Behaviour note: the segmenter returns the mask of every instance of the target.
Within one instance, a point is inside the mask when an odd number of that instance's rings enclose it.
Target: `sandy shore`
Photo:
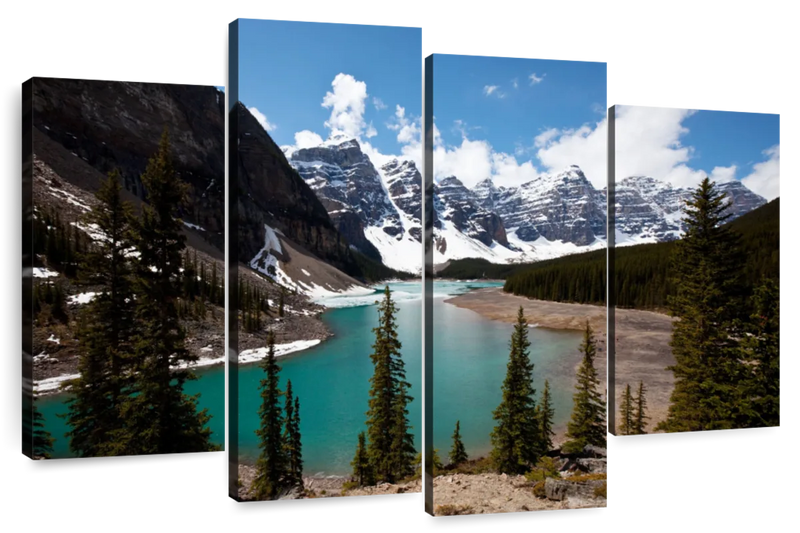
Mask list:
[[[616,313],[616,388],[617,406],[625,385],[638,386],[639,381],[643,381],[648,390],[647,397],[651,428],[665,418],[674,381],[672,373],[665,368],[675,362],[669,344],[673,320],[667,315],[646,311],[618,309]],[[445,300],[450,304],[477,312],[487,318],[511,323],[515,322],[518,308],[522,306],[529,323],[548,328],[582,330],[588,318],[598,340],[598,370],[604,374],[606,370],[606,310],[604,306],[564,303],[530,299],[506,293],[499,287],[476,290]]]

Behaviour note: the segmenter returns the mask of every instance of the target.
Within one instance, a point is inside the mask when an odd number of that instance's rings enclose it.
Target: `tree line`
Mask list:
[[[525,265],[494,265],[481,259],[454,261],[438,275],[460,279],[486,277],[507,279],[503,290],[518,295],[547,300],[593,304],[605,304],[605,251],[599,250]],[[675,293],[671,259],[678,241],[619,247],[615,248],[615,306],[626,308],[668,310],[668,298]],[[739,245],[748,252],[741,258],[743,262],[740,284],[749,291],[753,292],[763,279],[777,279],[779,267],[779,198],[726,224],[740,236]]]
[[[597,250],[586,253],[566,256],[551,260],[538,262],[518,270],[506,279],[503,291],[517,295],[544,300],[604,305],[606,300],[606,250]]]
[[[75,283],[96,288],[97,294],[78,314],[77,336],[81,349],[78,365],[80,377],[65,383],[70,395],[66,419],[71,450],[78,456],[98,456],[187,452],[219,449],[211,441],[208,410],[197,408],[198,395],[190,396],[183,392],[185,382],[197,378],[187,366],[198,359],[185,348],[185,331],[180,322],[185,294],[192,294],[221,298],[221,289],[214,283],[216,268],[201,283],[196,280],[196,263],[188,264],[184,257],[185,243],[179,212],[187,187],[178,177],[173,167],[168,133],[165,129],[156,152],[141,177],[147,191],[147,201],[138,217],[133,214],[132,206],[122,198],[118,171],[112,171],[97,193],[98,203],[87,213],[85,222],[102,236],[79,252]]]

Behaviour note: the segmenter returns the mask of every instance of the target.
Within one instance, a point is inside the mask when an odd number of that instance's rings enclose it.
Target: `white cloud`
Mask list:
[[[316,133],[309,130],[303,130],[294,134],[295,144],[293,145],[281,146],[281,148],[287,157],[291,157],[293,152],[300,149],[311,148],[319,146],[323,143],[322,137]]]
[[[368,96],[366,83],[358,80],[348,74],[338,73],[332,82],[332,91],[327,92],[323,99],[322,106],[331,109],[331,115],[325,126],[331,129],[331,135],[342,134],[356,138],[360,137],[367,126],[363,117],[365,110],[365,102]]]
[[[518,79],[516,78],[515,77],[512,81],[512,85],[514,89],[518,89]]]
[[[437,180],[454,174],[469,188],[489,177],[496,186],[514,187],[530,181],[542,174],[541,162],[547,167],[547,172],[560,171],[572,164],[579,164],[584,170],[588,179],[592,181],[591,172],[599,175],[593,182],[597,188],[605,187],[605,160],[606,156],[605,123],[596,125],[594,129],[589,126],[576,130],[563,131],[553,128],[545,130],[534,139],[538,160],[524,157],[531,150],[518,144],[512,154],[496,151],[486,140],[473,140],[468,137],[468,129],[463,121],[455,120],[452,129],[461,134],[461,144],[447,146],[442,138],[438,127],[434,124],[434,175]],[[569,149],[558,147],[563,142]]]
[[[409,116],[403,106],[396,105],[395,115],[392,120],[387,124],[387,128],[397,132],[396,140],[401,146],[401,154],[395,157],[401,159],[410,160],[414,162],[418,169],[422,172],[422,154],[423,150],[422,143],[421,118]]]
[[[532,73],[529,75],[530,85],[535,85],[543,81],[544,77],[547,75],[545,74],[540,75],[542,76],[537,76],[536,73]]]
[[[266,116],[262,113],[255,107],[249,107],[248,109],[254,117],[264,129],[264,130],[268,132],[277,129],[276,125],[269,122]]]
[[[779,196],[780,190],[779,182],[780,172],[780,145],[775,145],[762,152],[768,159],[762,162],[756,163],[753,167],[752,173],[742,179],[743,184],[758,194],[764,197],[769,201]]]
[[[548,172],[554,172],[562,170],[570,165],[578,165],[595,188],[599,189],[606,186],[607,134],[607,120],[603,120],[593,125],[585,125],[579,128],[562,130],[552,128],[544,131],[534,139],[534,145],[538,159]]]
[[[690,131],[683,125],[683,121],[699,112],[699,107],[672,105],[646,104],[631,102],[617,102],[615,106],[616,119],[615,124],[615,173],[617,182],[629,176],[645,175],[663,180],[677,187],[696,187],[707,175],[712,181],[721,182],[734,180],[738,169],[735,165],[714,167],[710,172],[706,169],[696,169],[689,166],[695,147],[682,145],[680,139]],[[741,181],[754,192],[771,200],[783,193],[783,169],[780,148],[774,146],[764,151],[768,160],[754,165],[752,172]]]
[[[329,139],[341,135],[354,138],[358,140],[364,153],[369,157],[375,166],[379,168],[384,164],[394,159],[401,159],[414,161],[418,168],[422,168],[421,127],[419,117],[410,117],[402,106],[397,105],[394,116],[386,125],[389,129],[397,132],[397,141],[401,146],[399,155],[382,154],[379,149],[368,141],[379,134],[372,122],[367,123],[364,116],[369,97],[366,83],[348,74],[339,73],[332,82],[332,90],[326,93],[322,102],[322,106],[331,110],[331,116],[325,123],[325,127],[329,129]],[[295,144],[281,147],[288,158],[293,151],[304,148],[316,147],[324,143],[323,137],[312,131],[305,130],[295,133]],[[378,111],[388,107],[380,98],[373,97],[370,102]]]
[[[316,133],[309,130],[303,130],[294,134],[295,142],[295,148],[298,149],[317,147],[323,143],[322,137]]]
[[[486,85],[483,90],[484,95],[489,96],[496,92],[499,88],[499,86],[495,85]]]

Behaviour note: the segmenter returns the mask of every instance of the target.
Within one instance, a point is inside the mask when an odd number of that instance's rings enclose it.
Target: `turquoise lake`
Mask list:
[[[325,301],[331,308],[322,317],[335,336],[312,348],[280,357],[282,388],[289,378],[301,405],[301,430],[306,474],[342,475],[349,473],[358,433],[364,429],[372,364],[369,357],[374,337],[372,330],[377,321],[376,294],[367,296],[342,296]],[[476,313],[445,303],[446,298],[475,288],[501,285],[497,283],[444,282],[435,284],[434,317],[434,440],[442,458],[446,457],[456,419],[460,420],[462,434],[468,453],[474,457],[487,453],[490,448],[489,435],[493,427],[492,412],[501,400],[501,386],[505,373],[512,325],[485,319]],[[532,328],[530,334],[535,386],[540,393],[545,378],[549,379],[554,395],[556,428],[563,427],[569,417],[580,338],[579,333]],[[421,447],[422,300],[420,283],[392,283],[390,287],[397,302],[399,334],[413,401],[409,407],[417,450]],[[258,454],[255,430],[258,423],[259,392],[258,385],[264,373],[256,363],[240,367],[240,461],[252,463]],[[197,370],[198,380],[187,385],[188,394],[200,393],[200,406],[209,408],[214,441],[220,443],[224,440],[224,367]],[[70,456],[64,433],[68,428],[56,414],[65,412],[64,394],[38,398],[37,404],[47,420],[47,428],[56,438],[55,457]]]

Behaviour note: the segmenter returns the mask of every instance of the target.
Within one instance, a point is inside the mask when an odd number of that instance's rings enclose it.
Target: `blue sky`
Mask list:
[[[600,165],[583,167],[581,159],[564,153],[560,145],[562,138],[587,135],[606,117],[606,63],[452,55],[437,55],[433,57],[433,78],[434,120],[439,136],[434,154],[434,172],[437,179],[454,174],[469,187],[490,176],[496,185],[515,186],[531,180],[544,172],[557,172],[572,164],[580,164],[588,178],[597,184],[605,183],[605,171]],[[605,157],[605,146],[594,142],[590,151],[594,158]],[[577,148],[573,153],[584,153]]]
[[[279,145],[293,145],[296,132],[309,131],[327,139],[331,129],[324,126],[338,108],[337,119],[354,136],[368,138],[371,145],[384,153],[400,153],[404,143],[397,142],[398,128],[391,129],[386,124],[396,124],[397,104],[405,109],[405,118],[418,118],[421,112],[421,83],[422,61],[420,28],[412,28],[239,19],[239,98],[248,107],[256,107],[266,118],[270,134]],[[331,84],[340,73],[347,76],[335,91]],[[323,100],[329,91],[333,95],[329,100],[329,107],[323,107]]]
[[[779,115],[718,111],[694,110],[654,107],[620,106],[617,113],[616,126],[616,176],[618,180],[633,175],[647,175],[667,181],[677,187],[694,187],[706,176],[717,182],[739,180],[752,190],[768,199],[779,196],[780,158]]]

